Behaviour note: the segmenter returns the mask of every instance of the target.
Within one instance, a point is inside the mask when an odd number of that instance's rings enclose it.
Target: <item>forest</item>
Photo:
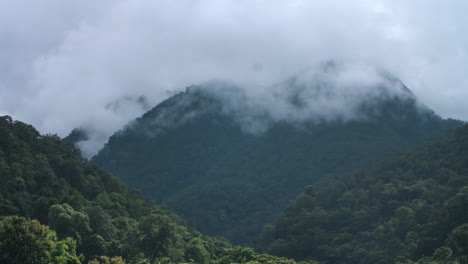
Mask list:
[[[0,0],[0,264],[468,264],[468,0],[64,0]]]
[[[313,256],[320,263],[419,263],[468,263],[468,126],[464,126],[399,156],[359,170],[351,175],[331,175],[306,188],[271,225],[267,225],[258,240],[256,246],[259,250],[273,254],[298,259],[307,259]]]
[[[144,195],[167,205],[186,220],[196,229],[206,234],[226,237],[234,243],[251,246],[264,225],[272,221],[305,186],[328,174],[350,172],[372,162],[376,162],[395,155],[433,137],[438,136],[451,129],[463,125],[461,121],[442,118],[429,109],[422,107],[404,86],[405,97],[387,97],[382,95],[361,105],[361,112],[366,118],[344,121],[340,120],[322,121],[307,120],[301,121],[282,120],[274,122],[263,116],[251,121],[257,123],[267,122],[266,131],[249,132],[240,124],[246,117],[237,111],[231,112],[225,107],[227,99],[220,97],[219,93],[210,93],[211,86],[201,85],[192,87],[164,101],[111,136],[102,150],[91,159],[92,163],[108,170],[131,186],[140,190]],[[224,87],[217,82],[215,87],[237,102],[242,102],[245,95],[239,87]],[[293,91],[305,88],[288,80],[287,88]],[[72,141],[84,137],[79,133],[73,133],[66,139]],[[291,106],[300,108],[294,91],[290,97],[295,98]],[[314,84],[306,89],[319,93],[321,89]]]
[[[254,243],[255,249],[233,245],[226,238],[203,235],[164,205],[159,205],[140,194],[138,190],[129,188],[111,173],[88,162],[73,144],[54,135],[42,135],[32,126],[3,115],[0,119],[0,250],[0,263],[22,263],[153,264],[190,263],[223,264],[238,263],[265,264],[326,263],[330,264],[359,263],[432,264],[443,263],[468,264],[468,177],[468,125],[458,128],[402,154],[362,168],[351,174],[343,173],[328,174],[309,185],[276,217],[272,217]],[[218,186],[219,190],[228,199],[229,191]],[[458,125],[459,121],[446,121]],[[209,190],[205,195],[213,195]]]
[[[186,222],[177,216],[168,209],[142,197],[136,190],[127,188],[122,182],[108,172],[88,163],[81,155],[79,150],[54,135],[42,135],[30,125],[17,121],[8,116],[2,116],[0,120],[0,217],[0,263],[5,264],[31,263],[76,264],[80,263],[97,264],[211,263],[215,264],[244,263],[258,264],[263,263],[274,263],[295,264],[294,260],[257,253],[251,249],[231,245],[226,239],[207,237],[188,227]],[[301,263],[316,263],[311,261]]]
[[[300,128],[284,122],[275,123],[265,134],[248,134],[236,125],[235,121],[222,112],[217,101],[203,93],[188,90],[163,103],[111,137],[104,149],[89,162],[74,145],[87,137],[85,131],[75,130],[65,139],[52,135],[42,135],[32,126],[4,115],[0,120],[0,263],[171,264],[176,263],[227,264],[234,263],[267,264],[323,263],[327,264],[362,263],[428,264],[443,263],[468,264],[468,177],[468,127],[460,121],[443,119],[429,111],[421,112],[412,101],[387,101],[379,103],[372,120],[329,123],[304,123]],[[293,194],[300,184],[305,185],[303,192],[287,204],[285,199]],[[418,143],[434,136],[438,137],[409,150]],[[95,164],[114,170],[121,179]],[[238,246],[240,241],[255,248]],[[143,191],[127,187],[124,182]],[[364,166],[350,174],[357,166]],[[228,237],[218,236],[224,232]]]

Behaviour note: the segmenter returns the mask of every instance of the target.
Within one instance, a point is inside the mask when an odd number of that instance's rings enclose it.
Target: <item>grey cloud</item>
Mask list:
[[[238,86],[234,84],[219,81],[209,82],[202,85],[204,91],[219,99],[223,104],[222,108],[225,113],[236,118],[247,132],[259,133],[269,128],[271,124],[281,121],[300,123],[304,121],[322,122],[333,121],[344,121],[369,119],[368,114],[361,108],[365,105],[377,104],[382,100],[397,98],[418,103],[417,99],[398,79],[386,72],[368,64],[335,62],[331,62],[317,64],[297,75],[275,85],[266,87]],[[423,111],[428,111],[422,103],[419,108]]]
[[[146,110],[137,103],[122,103],[118,110],[107,105],[132,97],[143,95],[148,98],[148,104],[153,105],[191,84],[203,83],[212,79],[231,80],[245,87],[250,87],[246,93],[253,98],[258,95],[264,96],[263,103],[273,100],[273,92],[263,93],[265,88],[329,59],[336,59],[362,65],[376,65],[398,76],[427,105],[443,116],[468,119],[468,105],[463,101],[468,95],[468,78],[466,74],[468,50],[468,23],[465,13],[468,3],[462,0],[445,1],[363,0],[354,1],[340,0],[325,1],[207,0],[157,0],[73,1],[47,0],[43,1],[3,0],[0,5],[0,111],[35,125],[43,132],[53,132],[63,136],[76,127],[84,127],[93,133],[92,139],[84,149],[90,153],[99,148],[109,135]],[[276,115],[293,115],[298,118],[311,112],[291,112],[286,104],[269,109],[267,103],[264,107]],[[336,82],[374,81],[368,73],[366,79],[355,79],[364,73],[351,71],[350,76],[341,76]],[[338,111],[350,102],[336,100],[326,111]],[[339,87],[353,87],[353,94],[370,92],[356,90],[355,85],[335,85]]]

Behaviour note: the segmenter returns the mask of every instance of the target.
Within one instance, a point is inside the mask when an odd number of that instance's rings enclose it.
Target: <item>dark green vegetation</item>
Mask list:
[[[106,171],[89,164],[80,155],[79,151],[69,144],[65,144],[56,136],[42,136],[31,126],[11,119],[6,116],[0,119],[0,263],[87,263],[124,263],[123,259],[128,263],[211,263],[215,264],[242,263],[296,263],[294,261],[256,253],[251,249],[231,246],[226,240],[206,237],[187,227],[182,220],[167,210],[147,200],[143,199],[134,191],[128,189],[116,178]]]
[[[461,126],[461,122],[442,119],[426,108],[419,107],[413,95],[403,86],[402,96],[389,96],[384,94],[360,105],[359,113],[364,117],[344,122],[340,117],[329,121],[309,120],[294,122],[287,120],[263,120],[261,114],[256,116],[253,124],[264,122],[268,123],[267,130],[256,133],[245,132],[243,125],[250,120],[241,113],[225,110],[225,100],[205,87],[192,87],[186,91],[163,102],[111,137],[105,147],[92,159],[93,163],[109,170],[131,186],[140,189],[146,195],[166,204],[191,223],[196,229],[211,235],[222,235],[237,243],[249,245],[265,224],[269,222],[302,190],[304,185],[311,184],[322,175],[349,172],[361,166],[399,153],[430,138],[441,134],[454,127]],[[291,91],[291,107],[302,108],[305,103],[295,91],[294,80],[289,80]],[[240,102],[247,100],[240,90],[232,87],[227,93],[229,100]]]
[[[55,232],[50,230],[48,227],[42,225],[37,221],[31,221],[27,219],[16,216],[11,216],[0,219],[0,262],[6,264],[28,263],[75,264],[81,263],[76,254],[76,243],[73,239],[69,238],[59,241]]]
[[[63,141],[64,142],[72,144],[76,144],[82,141],[85,141],[89,139],[88,135],[87,134],[83,129],[77,128],[78,129],[73,129],[68,136],[62,139]]]
[[[267,226],[258,242],[258,248],[272,254],[303,259],[312,256],[321,263],[393,263],[397,261],[404,263],[414,263],[406,259],[410,259],[419,263],[468,263],[468,126],[456,130],[441,138],[422,145],[411,151],[382,163],[359,170],[351,176],[330,176],[306,187],[304,192],[298,196],[280,216],[272,226]]]

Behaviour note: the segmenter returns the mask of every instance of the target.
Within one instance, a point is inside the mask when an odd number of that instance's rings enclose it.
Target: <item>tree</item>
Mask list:
[[[168,216],[152,214],[145,217],[140,221],[139,230],[143,236],[141,240],[140,246],[145,252],[147,256],[151,256],[152,259],[166,257],[174,261],[179,260],[183,257],[183,249],[184,241],[182,241],[181,230],[178,230],[177,226]]]
[[[76,253],[76,243],[73,239],[69,238],[62,240],[58,240],[55,232],[50,230],[48,227],[41,225],[38,221],[16,216],[9,216],[0,220],[0,263],[8,264],[27,263],[33,264],[37,263],[40,264],[44,263],[57,264],[80,264],[81,262]]]
[[[111,257],[101,256],[102,257],[98,257],[100,258],[88,262],[88,264],[125,264],[125,261],[120,257]]]
[[[75,238],[81,245],[82,235],[87,234],[92,231],[89,225],[89,217],[85,214],[74,210],[70,205],[66,204],[62,204],[60,205],[53,205],[49,210],[48,221],[49,219],[49,225],[55,230],[64,236],[69,236]]]
[[[187,259],[192,260],[196,263],[203,264],[209,263],[210,257],[210,255],[203,244],[203,240],[200,238],[194,238],[188,243],[187,248],[185,253],[187,258]]]
[[[468,256],[468,224],[464,224],[455,228],[450,234],[447,240],[447,243],[457,256]]]

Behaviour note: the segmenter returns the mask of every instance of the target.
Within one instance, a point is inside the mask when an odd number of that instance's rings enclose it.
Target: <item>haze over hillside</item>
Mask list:
[[[82,147],[88,156],[96,153],[114,132],[147,111],[137,100],[127,100],[116,109],[108,105],[125,99],[146,96],[149,105],[153,106],[191,85],[204,83],[212,79],[231,80],[253,90],[276,83],[326,60],[365,63],[385,68],[404,81],[420,99],[444,118],[468,119],[467,88],[468,25],[465,12],[468,8],[466,0],[455,0],[447,3],[436,0],[365,0],[305,1],[301,0],[271,1],[221,0],[214,2],[209,0],[187,1],[153,0],[73,1],[48,0],[39,2],[24,0],[2,0],[0,4],[0,35],[2,42],[0,56],[0,112],[33,124],[43,133],[56,133],[63,137],[73,129],[81,127],[89,130],[93,143]]]
[[[432,111],[422,104],[400,80],[388,72],[373,65],[365,63],[347,62],[328,60],[330,61],[319,63],[274,85],[253,87],[248,85],[244,86],[229,80],[214,80],[189,86],[188,90],[199,90],[221,102],[222,112],[230,116],[241,126],[243,131],[255,134],[266,131],[272,124],[282,121],[300,123],[304,121],[313,122],[363,120],[371,118],[376,114],[371,111],[372,105],[391,98],[404,98],[412,100],[423,113]],[[74,140],[85,155],[90,157],[99,145],[98,141],[102,140],[102,134],[98,139],[93,128],[84,126],[77,129],[86,135],[86,140]],[[124,98],[112,104],[113,108],[119,109],[120,102],[131,102],[132,98]],[[173,122],[171,113],[167,113],[169,118],[161,117],[160,122]],[[141,105],[148,109],[148,103],[140,98]]]
[[[231,83],[215,82],[189,87],[187,91],[174,96],[160,104],[113,135],[103,149],[91,161],[109,170],[131,186],[141,189],[148,196],[167,204],[199,230],[208,234],[225,236],[237,243],[251,245],[255,236],[304,186],[327,174],[348,172],[370,162],[394,155],[432,137],[437,136],[452,128],[462,125],[459,121],[443,119],[418,102],[414,95],[396,78],[371,68],[350,68],[334,63],[325,63],[320,67],[284,81],[255,95],[249,95],[248,91]]]
[[[468,1],[464,0],[129,0],[70,1],[56,0],[0,0],[0,263],[105,264],[313,264],[399,264],[468,264],[467,174],[465,157],[468,86]]]

